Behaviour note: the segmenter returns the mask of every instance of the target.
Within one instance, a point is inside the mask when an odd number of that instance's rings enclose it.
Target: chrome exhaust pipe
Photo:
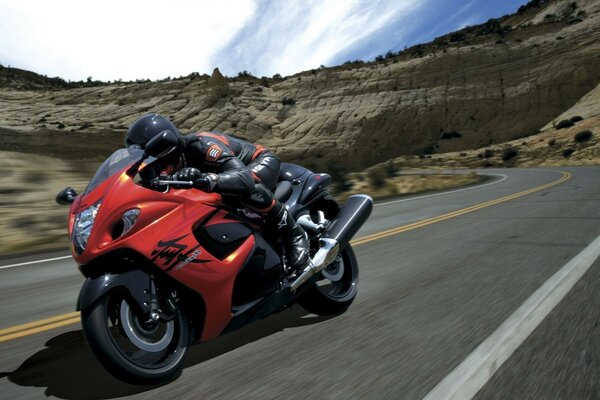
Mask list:
[[[335,219],[327,226],[320,240],[320,248],[300,275],[290,285],[291,291],[295,291],[300,286],[317,273],[324,269],[333,262],[341,250],[345,247],[371,214],[372,208],[372,200],[370,196],[363,195],[350,196],[339,212]]]

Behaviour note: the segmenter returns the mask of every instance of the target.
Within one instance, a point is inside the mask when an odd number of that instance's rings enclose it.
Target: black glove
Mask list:
[[[217,184],[218,180],[218,176],[212,172],[207,174],[203,174],[199,177],[194,180],[194,187],[206,192],[213,192]]]
[[[198,169],[194,168],[183,168],[177,172],[173,175],[173,180],[184,181],[193,181],[203,175]]]

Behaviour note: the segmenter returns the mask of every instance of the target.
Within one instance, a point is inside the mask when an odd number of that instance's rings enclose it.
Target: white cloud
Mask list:
[[[254,12],[255,1],[220,0],[216,1],[173,0],[168,2],[156,0],[104,0],[100,1],[68,0],[0,0],[0,62],[50,75],[76,80],[84,79],[88,76],[104,80],[146,78],[158,78],[188,74],[194,71],[207,72],[210,68],[209,57],[230,39]]]
[[[327,64],[354,46],[367,43],[369,37],[390,24],[414,24],[415,14],[430,0],[294,0],[280,1],[258,0],[92,0],[0,0],[0,63],[72,80],[81,80],[88,76],[103,80],[149,78],[186,75],[192,72],[210,73],[213,67],[219,66],[224,73],[232,75],[247,69],[256,75],[289,74]]]
[[[233,74],[241,70],[248,70],[257,75],[288,74],[317,67],[334,59],[336,55],[345,51],[391,23],[398,24],[400,15],[409,18],[426,2],[417,0],[387,1],[365,1],[329,0],[325,2],[316,0],[288,0],[283,7],[283,2],[272,2],[259,9],[259,13],[250,21],[251,27],[247,27],[235,38],[233,43],[217,55],[213,63],[222,66],[225,73]]]

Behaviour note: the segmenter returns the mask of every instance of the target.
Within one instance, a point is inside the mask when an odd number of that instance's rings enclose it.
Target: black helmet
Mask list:
[[[159,134],[165,131],[171,131],[179,135],[178,130],[172,122],[158,114],[149,114],[140,118],[130,126],[127,132],[125,140],[127,147],[134,145],[139,145],[143,150],[148,141]]]

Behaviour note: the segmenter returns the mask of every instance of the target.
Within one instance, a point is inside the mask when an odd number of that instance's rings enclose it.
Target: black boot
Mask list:
[[[267,213],[267,224],[271,225],[282,237],[284,241],[285,253],[289,272],[295,272],[300,271],[308,264],[309,258],[309,248],[307,236],[303,228],[296,224],[296,222],[285,207],[278,201],[273,208]]]

